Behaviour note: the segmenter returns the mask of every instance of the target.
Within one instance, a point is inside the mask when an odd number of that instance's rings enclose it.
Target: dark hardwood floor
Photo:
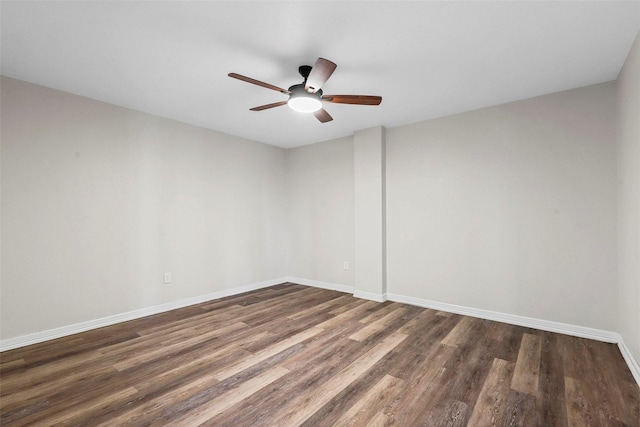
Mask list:
[[[274,426],[307,425],[486,426],[495,425],[542,426],[640,426],[640,392],[616,345],[389,302],[381,303],[358,299],[343,293],[291,284],[284,284],[2,353],[0,361],[0,424],[5,425],[73,425],[90,426],[149,425]]]

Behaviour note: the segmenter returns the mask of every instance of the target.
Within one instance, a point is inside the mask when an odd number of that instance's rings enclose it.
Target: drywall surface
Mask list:
[[[385,130],[381,126],[356,132],[354,136],[354,192],[355,244],[355,295],[368,295],[382,301],[386,291],[386,274],[385,247],[386,233],[385,226]]]
[[[290,276],[316,281],[353,287],[354,283],[353,267],[354,253],[354,186],[353,141],[351,137],[338,139],[299,147],[287,150],[288,232],[288,272]],[[344,270],[344,262],[349,263],[349,270]]]
[[[280,277],[286,276],[285,227],[286,183],[285,150],[3,77],[1,105],[2,264],[1,339],[5,339]],[[164,272],[172,272],[172,284],[164,284]]]
[[[619,287],[619,311],[620,333],[636,361],[640,361],[640,33],[634,43],[618,79],[617,103],[618,171],[618,261]]]
[[[354,138],[345,138],[284,150],[6,78],[2,78],[2,231],[1,340],[285,276],[354,287],[355,223]],[[627,224],[618,234],[636,230],[635,239],[616,241],[616,83],[607,83],[386,130],[386,187],[379,188],[386,205],[387,291],[393,294],[607,330],[618,330],[618,306],[623,332],[637,358],[637,264],[621,264],[621,291],[618,295],[616,248],[631,262],[637,259],[638,201],[637,180],[637,129],[632,120],[637,108],[636,54],[631,53],[617,91],[636,95],[617,104],[627,119],[618,121],[618,131],[631,136],[620,141],[621,150],[630,150],[618,190],[629,192],[619,206]],[[171,272],[173,284],[163,284],[163,272]]]
[[[387,289],[391,293],[458,305],[612,331],[617,330],[616,202],[615,83],[609,82],[387,130]]]

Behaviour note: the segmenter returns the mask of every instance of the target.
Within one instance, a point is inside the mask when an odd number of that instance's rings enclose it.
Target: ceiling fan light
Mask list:
[[[291,109],[298,112],[307,113],[311,113],[320,110],[322,107],[322,103],[320,97],[322,92],[314,93],[308,93],[305,89],[303,84],[300,84],[289,87],[291,93],[287,103]]]
[[[301,96],[291,96],[288,102],[288,106],[295,111],[305,113],[311,113],[317,111],[322,108],[322,103],[317,97]]]

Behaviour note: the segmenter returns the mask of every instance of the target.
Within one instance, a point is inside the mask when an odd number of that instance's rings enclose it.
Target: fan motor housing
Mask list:
[[[322,89],[318,89],[314,94],[310,92],[305,89],[305,85],[306,84],[302,83],[300,84],[293,85],[288,88],[288,89],[291,93],[291,95],[297,94],[295,95],[300,96],[302,94],[307,97],[312,96],[316,96],[321,99],[322,93]]]
[[[320,90],[314,93],[310,92],[305,89],[305,83],[291,86],[289,89],[290,93],[288,103],[289,107],[296,111],[308,113],[309,112],[314,112],[322,108],[322,91]]]

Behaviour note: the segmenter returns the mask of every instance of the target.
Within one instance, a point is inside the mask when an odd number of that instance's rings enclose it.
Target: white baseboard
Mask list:
[[[0,351],[5,351],[123,322],[229,296],[235,295],[287,282],[353,294],[356,297],[381,302],[388,300],[433,309],[526,327],[617,344],[625,361],[638,384],[640,384],[640,366],[618,333],[562,323],[456,305],[390,293],[380,294],[355,290],[353,286],[343,285],[288,276],[286,277],[255,283],[176,301],[93,320],[4,340],[0,341]]]
[[[379,302],[383,302],[387,300],[387,294],[378,294],[370,292],[356,290],[354,286],[345,285],[319,281],[297,277],[286,276],[286,281],[293,283],[309,286],[325,289],[338,291],[353,294],[354,297]]]
[[[353,293],[354,297],[364,299],[370,300],[378,302],[383,302],[387,301],[388,297],[386,293],[382,294],[378,294],[370,292],[355,290]]]
[[[637,383],[640,385],[640,364],[635,359],[626,345],[624,341],[621,336],[619,343],[617,343],[621,353]]]
[[[285,281],[298,284],[320,288],[325,289],[337,291],[354,294],[354,287],[352,286],[331,283],[307,279],[296,277],[287,276]]]
[[[422,307],[490,320],[552,332],[617,344],[623,357],[636,381],[640,386],[640,367],[621,337],[620,334],[614,332],[550,321],[503,313],[456,305],[390,293],[386,295],[390,301],[399,302]]]
[[[612,332],[585,327],[527,317],[456,305],[390,293],[387,298],[392,301],[404,303],[459,314],[490,320],[537,329],[612,343],[618,343],[621,338],[619,334]]]
[[[286,278],[279,278],[223,290],[199,296],[170,302],[150,307],[140,309],[92,320],[21,336],[0,341],[0,352],[30,345],[74,334],[156,314],[229,296],[235,295],[283,283],[290,281]]]

